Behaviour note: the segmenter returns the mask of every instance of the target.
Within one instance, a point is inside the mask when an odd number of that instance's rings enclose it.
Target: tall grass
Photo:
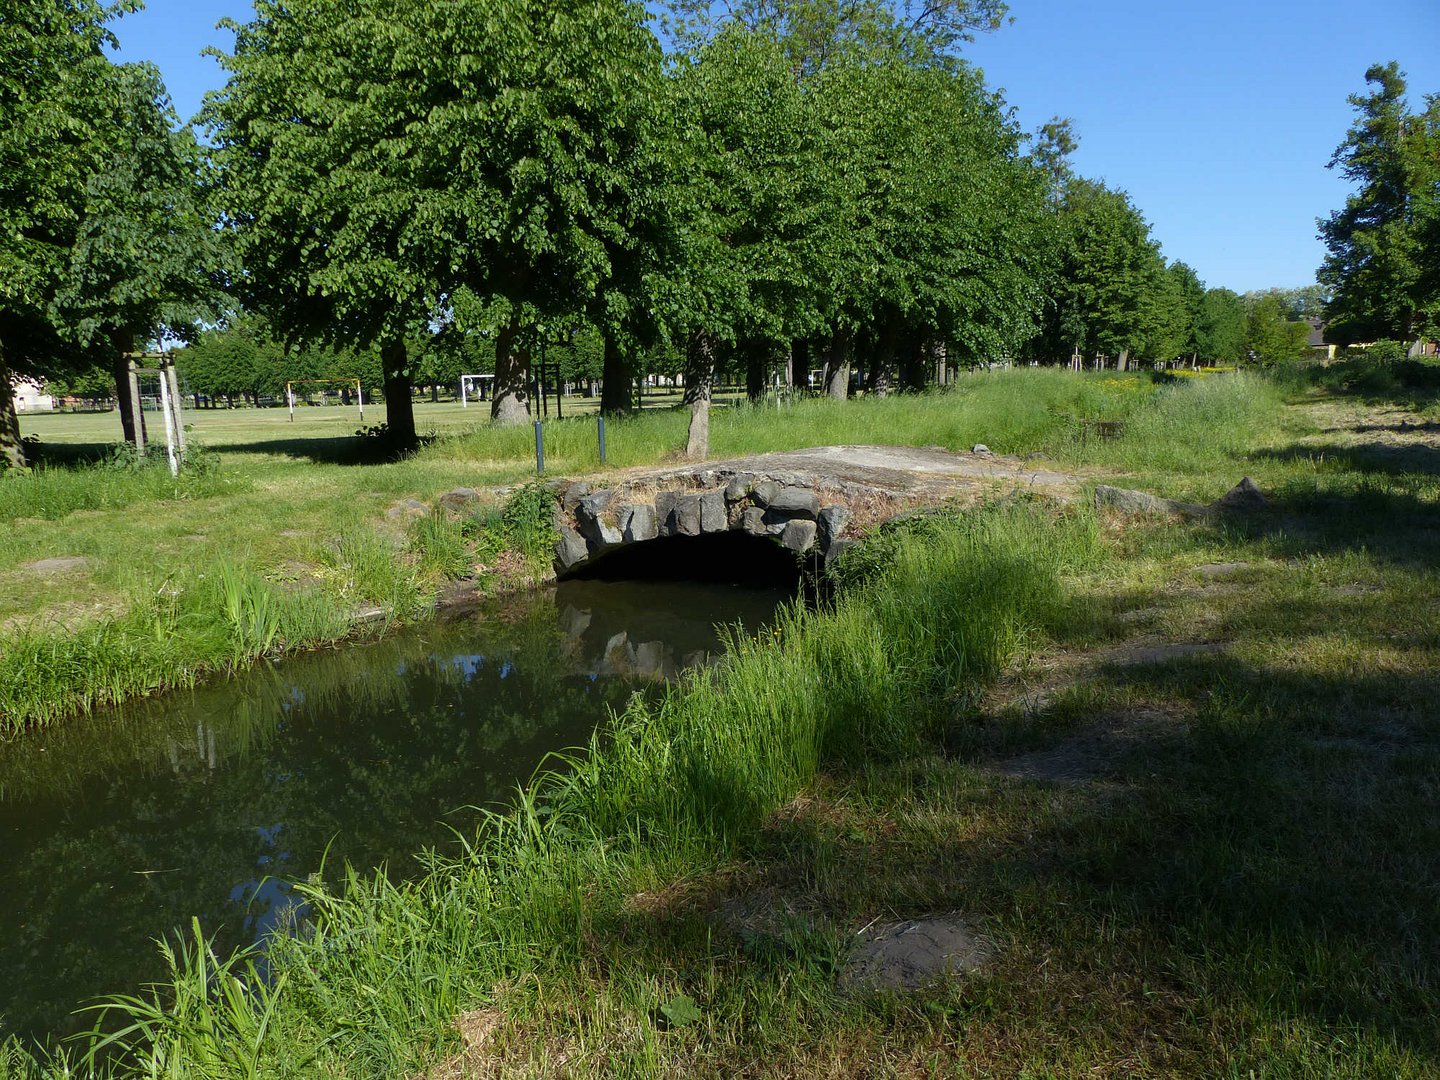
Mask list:
[[[615,922],[625,896],[647,883],[711,866],[753,843],[760,825],[830,762],[860,763],[913,751],[948,714],[956,691],[991,673],[1062,614],[1058,582],[1062,568],[1093,559],[1098,545],[1093,519],[1081,512],[1061,517],[1035,506],[1012,502],[967,519],[937,519],[885,536],[885,559],[856,563],[845,572],[848,586],[828,610],[790,609],[773,632],[752,640],[734,634],[727,663],[689,679],[654,703],[638,699],[588,746],[517,794],[515,809],[490,821],[454,860],[430,856],[431,871],[411,885],[351,873],[347,887],[333,893],[314,883],[302,885],[314,922],[307,932],[270,945],[270,970],[287,981],[272,997],[250,1001],[252,1017],[197,1031],[191,1010],[130,999],[113,1003],[144,1037],[122,1069],[124,1075],[150,1074],[153,1062],[207,1076],[240,1076],[252,1063],[277,1076],[307,1058],[321,1075],[402,1075],[435,1058],[454,1014],[488,997],[496,981],[530,975],[553,976],[581,958],[587,939]],[[212,959],[197,952],[181,964],[162,1000],[199,1001],[216,977]],[[226,998],[226,1014],[248,998]],[[218,1072],[213,1061],[237,1063]]]
[[[11,470],[0,475],[0,521],[24,518],[58,519],[80,510],[116,510],[146,501],[207,498],[247,490],[250,485],[240,476],[219,466],[214,456],[199,450],[191,454],[178,477],[172,477],[163,456],[154,454],[142,458],[127,446],[121,446],[106,460],[94,465],[73,467],[40,465],[25,471]]]

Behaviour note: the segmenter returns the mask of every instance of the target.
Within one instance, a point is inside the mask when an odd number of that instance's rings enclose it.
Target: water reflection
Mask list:
[[[631,693],[709,659],[720,646],[712,624],[735,621],[752,631],[769,621],[784,594],[705,585],[567,582],[556,589],[489,605],[465,617],[371,645],[296,659],[223,684],[117,710],[0,749],[0,1033],[40,1034],[78,1027],[68,1014],[85,998],[135,988],[162,975],[153,939],[187,925],[194,914],[225,950],[275,926],[292,898],[287,882],[347,862],[403,876],[419,869],[414,854],[473,826],[476,806],[506,799],[550,751],[583,743],[597,722]]]

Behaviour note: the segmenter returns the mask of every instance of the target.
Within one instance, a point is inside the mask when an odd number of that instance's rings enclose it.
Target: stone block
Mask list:
[[[673,535],[698,536],[702,531],[702,500],[699,495],[685,494],[676,502],[672,515],[674,523]]]
[[[777,482],[767,480],[752,485],[750,493],[752,499],[759,505],[763,507],[769,507],[771,503],[779,494],[782,488]]]
[[[785,512],[795,516],[807,516],[813,520],[820,510],[820,501],[815,492],[807,488],[795,486],[782,487],[767,501],[767,507],[772,510]]]
[[[820,543],[827,548],[841,537],[851,518],[851,512],[847,507],[840,505],[832,505],[822,509],[818,515],[820,538]]]
[[[589,494],[579,499],[575,508],[578,517],[598,518],[603,511],[608,507],[612,493],[608,489]]]
[[[567,570],[584,561],[589,557],[589,549],[584,538],[576,530],[563,525],[560,529],[560,538],[555,545],[556,561],[560,569]]]
[[[858,541],[851,539],[839,539],[831,542],[825,550],[825,564],[828,569],[844,552],[856,546]]]
[[[753,477],[747,473],[741,473],[734,476],[724,490],[724,499],[730,503],[737,503],[747,498],[750,494]]]
[[[741,527],[746,533],[756,536],[767,536],[768,532],[765,522],[765,511],[759,507],[754,506],[744,509],[741,521]]]
[[[591,493],[593,487],[589,482],[577,481],[566,486],[561,495],[561,504],[566,512],[570,512],[575,510],[580,500]]]
[[[670,536],[676,534],[675,510],[681,499],[685,497],[685,493],[680,491],[664,491],[657,493],[655,500],[655,509],[657,520],[657,530],[659,536]]]
[[[780,544],[793,552],[800,553],[807,551],[814,545],[818,528],[814,521],[803,519],[795,519],[787,523],[780,534]]]
[[[709,533],[724,531],[728,528],[728,517],[724,495],[719,489],[699,495],[700,511],[700,527],[702,532]]]
[[[625,543],[640,542],[653,539],[658,535],[657,512],[655,507],[647,503],[627,504],[621,507],[618,517],[619,526]]]

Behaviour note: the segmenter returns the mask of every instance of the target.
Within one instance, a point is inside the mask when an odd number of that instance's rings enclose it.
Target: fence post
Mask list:
[[[541,421],[534,421],[535,440],[537,471],[537,475],[543,475],[544,471],[543,428]]]
[[[599,461],[602,466],[606,464],[606,445],[605,422],[603,414],[597,413],[598,446],[599,450]]]

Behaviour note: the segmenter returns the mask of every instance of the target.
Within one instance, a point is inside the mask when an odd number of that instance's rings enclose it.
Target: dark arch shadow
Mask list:
[[[693,536],[666,537],[620,546],[562,575],[563,579],[613,581],[632,580],[687,581],[799,590],[805,575],[805,562],[769,538],[757,537],[738,530]]]

